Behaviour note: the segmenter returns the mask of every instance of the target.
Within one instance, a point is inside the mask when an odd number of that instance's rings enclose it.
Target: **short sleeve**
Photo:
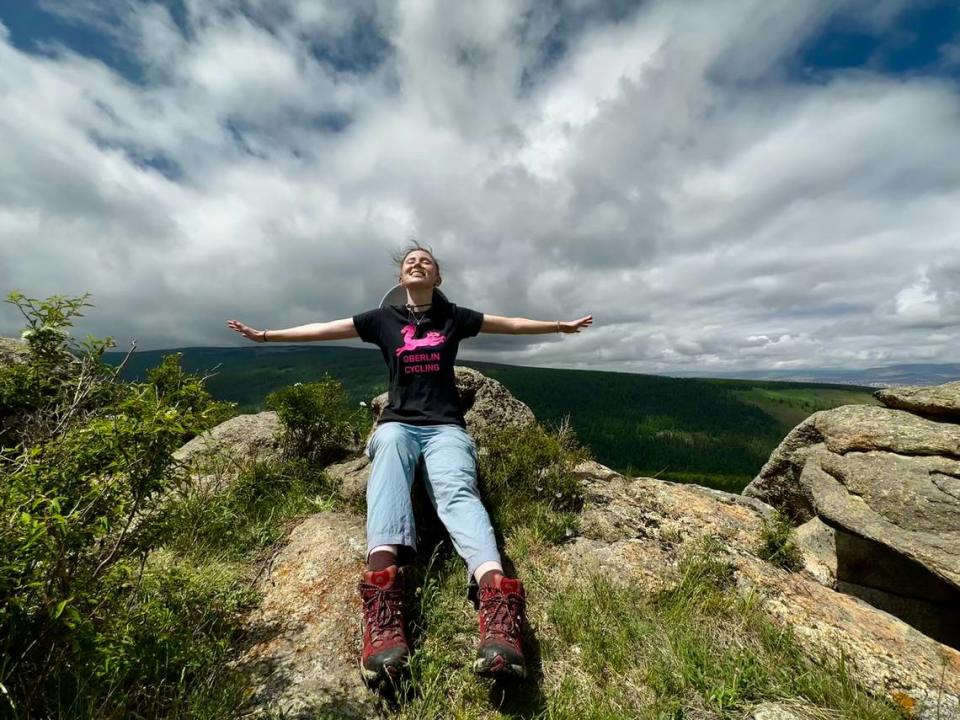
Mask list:
[[[360,314],[354,315],[352,319],[355,327],[361,340],[368,343],[379,344],[381,323],[381,309],[375,309]]]
[[[483,314],[472,309],[456,306],[455,313],[457,325],[457,336],[461,339],[473,337],[479,333],[483,322]]]

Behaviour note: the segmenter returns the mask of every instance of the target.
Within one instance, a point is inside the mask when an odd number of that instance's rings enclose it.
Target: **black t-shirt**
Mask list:
[[[379,422],[397,421],[417,425],[456,424],[465,426],[460,397],[455,384],[454,364],[460,341],[478,334],[483,321],[482,313],[439,300],[435,296],[433,304],[418,323],[404,306],[390,306],[361,313],[352,318],[361,340],[378,345],[388,366],[390,375],[389,400]]]

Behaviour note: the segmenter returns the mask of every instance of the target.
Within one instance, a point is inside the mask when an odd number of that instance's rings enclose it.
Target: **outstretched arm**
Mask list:
[[[592,316],[587,316],[571,321],[541,321],[512,317],[504,317],[485,314],[480,332],[506,334],[541,334],[562,332],[563,333],[576,333],[592,324]]]
[[[357,338],[358,334],[352,318],[347,318],[323,323],[315,323],[284,329],[257,330],[232,319],[227,322],[228,327],[255,342],[297,342],[335,340]]]

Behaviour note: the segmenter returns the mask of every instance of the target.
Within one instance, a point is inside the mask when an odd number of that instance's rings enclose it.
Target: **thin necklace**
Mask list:
[[[429,303],[424,305],[415,305],[407,304],[406,307],[417,328],[418,328],[422,321],[426,316],[431,306]],[[420,307],[427,308],[422,311],[418,318],[415,308]]]

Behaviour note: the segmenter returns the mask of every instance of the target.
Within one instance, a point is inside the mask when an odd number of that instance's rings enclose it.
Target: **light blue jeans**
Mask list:
[[[424,461],[427,494],[451,537],[455,550],[466,562],[470,577],[483,562],[500,560],[493,529],[477,488],[476,445],[465,429],[455,424],[421,426],[388,421],[377,428],[367,445],[366,451],[373,464],[367,487],[367,552],[380,545],[403,545],[416,549],[416,536],[411,494],[416,470],[422,455]]]

